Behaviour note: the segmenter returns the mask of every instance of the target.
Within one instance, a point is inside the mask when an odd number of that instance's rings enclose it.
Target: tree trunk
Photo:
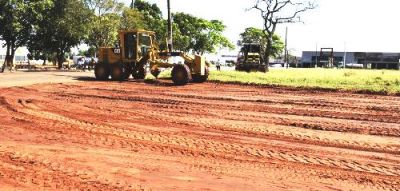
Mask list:
[[[60,68],[61,70],[62,66],[64,59],[64,54],[62,52],[58,52],[57,55],[56,59],[58,67],[59,70]]]
[[[6,47],[6,54],[2,68],[1,67],[0,72],[2,72],[2,73],[8,69],[7,64],[8,66],[8,60],[9,50],[9,46],[7,42]]]
[[[10,61],[10,65],[8,66],[10,66],[10,70],[13,69],[14,69],[14,60],[16,49],[13,44],[11,47],[11,52],[9,60],[10,59],[9,63]]]
[[[6,57],[5,60],[1,68],[0,69],[0,73],[3,73],[5,71],[6,67]]]
[[[272,35],[268,35],[266,48],[264,58],[264,62],[266,66],[266,70],[268,73],[269,69],[270,57],[272,50]]]
[[[3,72],[7,71],[11,71],[12,61],[13,63],[13,58],[11,56],[11,44],[10,42],[6,42],[6,55],[4,64],[1,70]]]

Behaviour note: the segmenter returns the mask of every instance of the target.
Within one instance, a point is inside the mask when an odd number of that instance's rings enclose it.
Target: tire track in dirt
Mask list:
[[[265,169],[271,170],[301,182],[301,179],[334,182],[337,186],[345,182],[360,186],[369,186],[374,190],[399,188],[400,166],[399,114],[393,114],[399,101],[397,97],[383,97],[381,101],[393,102],[392,106],[388,103],[376,106],[370,101],[378,96],[353,95],[345,99],[338,99],[339,95],[322,94],[323,99],[313,99],[312,93],[302,92],[301,96],[289,90],[267,90],[229,85],[220,87],[209,84],[194,85],[180,88],[166,87],[155,87],[141,84],[117,83],[104,84],[95,82],[89,85],[48,85],[40,88],[35,94],[22,98],[11,98],[11,94],[21,97],[27,92],[31,92],[37,88],[19,89],[10,88],[5,92],[0,92],[0,110],[14,114],[4,123],[7,128],[12,128],[12,124],[21,124],[6,136],[7,140],[20,141],[36,144],[63,144],[67,147],[78,146],[83,149],[94,148],[112,149],[130,153],[137,158],[155,158],[152,163],[160,156],[180,158],[175,165],[184,172],[205,172],[215,176],[248,178],[252,172],[261,179],[267,176],[276,181]],[[101,185],[106,189],[131,189],[115,184],[119,181],[96,179],[97,175],[90,170],[78,171],[76,166],[53,169],[45,162],[46,156],[28,155],[35,158],[32,167],[26,167],[28,174],[25,179],[37,176],[41,186],[48,184],[53,187],[58,185],[62,189],[70,189],[62,185],[67,184],[73,187],[99,189]],[[24,164],[30,164],[29,160],[21,156],[11,148],[4,149],[0,145],[0,160],[1,176],[7,178],[22,177],[15,182],[23,182],[24,175],[18,167],[25,168]],[[48,171],[54,172],[51,176],[64,181],[60,183],[44,175]],[[30,133],[31,137],[20,139],[21,132]],[[86,175],[95,181],[88,183],[83,179]],[[358,97],[362,100],[352,104]],[[283,93],[284,97],[273,97]],[[61,165],[66,165],[59,162],[49,161]],[[304,95],[305,101],[299,100]],[[30,181],[25,185],[32,186]]]
[[[375,165],[366,163],[360,163],[356,161],[347,160],[343,159],[339,160],[331,159],[323,159],[316,157],[306,155],[294,154],[290,154],[283,151],[277,152],[273,150],[268,150],[246,147],[237,144],[220,142],[198,139],[192,139],[182,136],[164,135],[148,132],[141,132],[137,131],[133,132],[128,132],[112,127],[95,125],[47,112],[39,112],[32,110],[26,110],[23,112],[34,116],[75,125],[82,130],[95,133],[114,135],[121,137],[125,137],[137,140],[144,141],[155,142],[164,145],[166,144],[171,145],[188,147],[189,149],[206,151],[209,150],[215,153],[231,154],[232,156],[235,154],[248,155],[248,156],[282,160],[306,164],[319,165],[326,165],[332,167],[339,168],[347,170],[360,171],[371,173],[393,176],[400,176],[400,165],[398,166]]]
[[[349,145],[353,148],[369,150],[374,149],[379,151],[399,154],[400,148],[394,145],[400,145],[400,142],[393,140],[385,143],[381,141],[374,141],[374,139],[383,140],[383,139],[377,136],[360,135],[354,134],[349,134],[345,140],[339,139],[331,139],[329,134],[334,133],[334,132],[323,133],[326,131],[317,131],[317,132],[309,130],[303,135],[298,130],[284,129],[284,125],[280,128],[275,128],[275,126],[264,127],[262,123],[249,123],[253,118],[251,118],[245,122],[246,121],[240,121],[243,123],[234,126],[225,124],[236,122],[233,119],[238,119],[238,116],[229,118],[231,120],[221,120],[222,122],[214,124],[215,125],[209,123],[213,118],[209,118],[199,117],[205,120],[191,119],[186,119],[186,116],[179,116],[169,110],[177,109],[181,111],[190,109],[189,107],[183,106],[165,105],[167,106],[160,106],[160,108],[168,109],[168,115],[164,115],[159,113],[149,113],[135,114],[138,115],[142,115],[148,118],[159,121],[172,124],[178,124],[195,127],[203,127],[211,129],[218,129],[226,132],[227,131],[241,133],[250,133],[256,136],[262,134],[284,136],[288,138],[290,137],[302,140],[308,140],[319,141],[320,143],[325,142],[326,144],[335,143],[334,146],[343,145]],[[351,136],[357,136],[360,138],[365,137],[363,141],[355,141]],[[117,113],[120,114],[124,114],[124,110]],[[209,116],[217,116],[217,114],[212,115],[206,115]],[[254,122],[259,120],[254,118]],[[321,134],[326,134],[325,136],[321,136]],[[227,118],[226,115],[222,118]],[[374,142],[380,142],[378,144]],[[198,111],[197,108],[194,110]]]
[[[118,185],[119,184],[114,185],[106,180],[101,180],[99,175],[94,174],[90,171],[73,167],[66,166],[61,163],[51,161],[43,157],[34,156],[34,155],[20,153],[0,152],[0,177],[3,178],[12,179],[19,184],[33,187],[42,188],[46,190],[56,190],[60,189],[65,190],[73,190],[77,189],[82,190],[144,190],[137,186],[130,185],[126,186]]]
[[[400,115],[396,112],[391,110],[382,115],[372,112],[360,112],[366,108],[359,108],[358,113],[350,112],[341,112],[330,110],[323,111],[309,108],[302,109],[276,108],[269,105],[267,106],[248,105],[240,104],[240,106],[229,106],[228,104],[214,103],[208,103],[207,101],[213,100],[228,101],[238,101],[238,100],[223,98],[225,99],[206,99],[209,97],[204,97],[194,96],[197,100],[168,99],[164,98],[152,97],[147,98],[139,95],[135,96],[130,95],[123,97],[124,96],[111,97],[94,95],[74,94],[63,94],[63,97],[70,96],[78,98],[83,96],[87,96],[93,98],[119,101],[136,102],[151,103],[160,108],[176,107],[176,109],[183,109],[190,108],[190,106],[195,107],[190,109],[195,109],[197,105],[206,105],[212,108],[220,108],[221,110],[244,111],[252,111],[248,113],[268,113],[267,116],[252,115],[234,116],[232,117],[241,117],[250,121],[254,121],[257,120],[261,122],[273,123],[277,125],[282,125],[293,126],[310,129],[346,132],[354,132],[375,135],[393,136],[396,137],[400,136]],[[308,120],[293,120],[293,116],[299,116]],[[336,119],[338,121],[329,124],[327,118],[328,120]],[[176,96],[179,98],[184,98],[191,97],[193,96]],[[269,117],[271,120],[265,121],[269,116],[278,116],[276,117]],[[371,122],[368,125],[364,124],[366,120]],[[197,107],[197,111],[202,111],[202,109]],[[224,116],[231,114],[227,112]],[[297,105],[292,105],[292,107],[297,107]],[[183,105],[188,105],[187,107],[183,107]],[[354,124],[349,125],[349,122]],[[208,111],[203,109],[204,112]]]

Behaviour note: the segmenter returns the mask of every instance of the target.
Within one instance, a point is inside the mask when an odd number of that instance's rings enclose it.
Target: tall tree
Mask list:
[[[145,28],[145,23],[143,17],[143,16],[138,10],[130,8],[125,8],[122,13],[120,25],[121,25],[120,28],[123,29],[137,29],[141,28],[141,29]]]
[[[143,22],[143,27],[144,29],[153,31],[156,33],[158,41],[162,43],[160,43],[160,48],[164,48],[164,43],[163,43],[167,36],[167,21],[162,18],[162,12],[161,10],[155,3],[153,4],[143,0],[135,0],[134,5],[133,3],[133,8],[138,11],[142,14]]]
[[[222,34],[226,27],[225,27],[221,21],[215,20],[210,21],[200,18],[184,13],[175,13],[174,16],[174,24],[176,24],[180,34],[180,36],[174,37],[174,41],[178,40],[181,44],[175,42],[175,47],[177,47],[186,52],[193,51],[199,54],[209,53],[213,53],[219,48],[234,48],[234,45]]]
[[[250,28],[246,28],[244,32],[240,34],[241,39],[238,44],[239,45],[243,44],[244,43],[260,43],[264,50],[265,50],[267,43],[267,41],[268,37],[266,33],[264,33],[262,29],[255,28],[253,27],[248,27]],[[276,58],[280,56],[284,50],[284,43],[281,39],[277,34],[274,34],[273,38],[272,39],[272,49],[270,55],[271,57]]]
[[[117,40],[117,36],[121,23],[121,14],[124,7],[123,3],[116,0],[84,0],[85,5],[90,9],[91,13],[91,19],[90,23],[87,23],[90,30],[89,36],[86,40],[87,44],[92,47],[96,50],[103,46],[112,46]]]
[[[222,33],[226,28],[221,21],[215,20],[210,21],[187,14],[183,13],[175,13],[173,16],[173,35],[174,49],[180,50],[186,52],[193,51],[200,54],[211,52],[215,52],[217,48],[224,47],[233,48],[234,46]],[[161,49],[166,49],[167,29],[167,21],[162,18],[162,13],[159,7],[155,4],[151,4],[142,0],[135,0],[133,8],[139,11],[143,16],[144,28],[156,32]]]
[[[175,48],[179,49],[186,52],[193,50],[195,51],[203,46],[204,46],[206,39],[207,41],[206,36],[203,31],[206,27],[207,25],[206,23],[207,21],[203,19],[195,17],[191,15],[184,13],[177,13],[173,15],[174,20],[174,24],[178,27],[176,27],[179,31],[181,35],[177,36],[174,36],[174,40],[178,40],[179,43],[174,43]]]
[[[39,51],[48,54],[54,54],[59,68],[61,68],[67,52],[69,52],[71,48],[78,45],[84,41],[82,40],[87,39],[89,31],[88,24],[90,21],[90,11],[85,6],[81,0],[54,0],[54,6],[49,10],[44,13],[42,21],[35,27],[35,32],[30,39],[31,40],[29,49],[33,51]]]
[[[138,10],[143,13],[144,17],[149,20],[162,20],[162,12],[160,8],[154,3],[155,4],[151,4],[145,1],[141,0],[135,0],[134,4],[134,8]]]
[[[13,63],[15,52],[19,47],[26,45],[30,35],[33,31],[33,27],[36,19],[42,16],[42,13],[53,3],[49,0],[0,0],[0,35],[6,43],[6,54],[5,63],[0,71],[4,71],[5,67],[13,67]]]
[[[119,30],[121,23],[121,19],[119,15],[114,13],[108,13],[100,16],[94,16],[94,18],[91,23],[90,30],[91,28],[90,33],[86,42],[89,46],[94,47],[97,51],[100,47],[109,46],[113,46],[117,41],[118,30]]]
[[[83,0],[85,5],[96,15],[99,16],[104,15],[108,13],[117,13],[117,14],[121,12],[124,6],[124,4],[119,2],[118,0]]]
[[[205,31],[207,39],[205,45],[205,47],[199,50],[203,55],[206,52],[211,53],[215,53],[218,48],[226,48],[233,49],[234,45],[229,41],[229,39],[222,35],[226,28],[222,21],[216,20],[212,20],[207,22],[207,28]]]
[[[301,22],[300,15],[305,12],[309,10],[314,9],[316,6],[314,2],[302,0],[257,0],[256,4],[251,8],[259,11],[264,21],[264,28],[263,32],[267,35],[267,47],[266,45],[264,60],[268,68],[269,63],[269,59],[272,51],[273,37],[276,31],[276,28],[278,24],[288,23],[292,23]]]

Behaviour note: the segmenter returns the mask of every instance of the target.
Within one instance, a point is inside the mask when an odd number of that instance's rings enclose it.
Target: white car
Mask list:
[[[270,67],[273,68],[282,68],[282,64],[271,64]]]
[[[346,67],[351,68],[363,68],[364,65],[363,64],[353,63],[346,63]]]
[[[73,56],[73,64],[76,65],[82,64],[83,65],[85,59],[84,56]],[[83,63],[79,63],[79,61],[83,61]]]

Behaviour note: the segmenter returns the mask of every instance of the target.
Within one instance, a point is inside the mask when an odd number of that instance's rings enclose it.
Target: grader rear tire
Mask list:
[[[110,71],[108,65],[102,64],[97,64],[95,67],[95,76],[97,80],[108,80],[108,79],[110,75]]]
[[[178,64],[173,67],[171,75],[172,76],[172,80],[175,85],[184,85],[188,83],[192,80],[192,78],[189,67],[186,65],[180,64]]]
[[[111,79],[117,81],[121,81],[125,80],[129,78],[129,74],[126,67],[125,67],[121,64],[118,64],[114,65],[111,69]]]

